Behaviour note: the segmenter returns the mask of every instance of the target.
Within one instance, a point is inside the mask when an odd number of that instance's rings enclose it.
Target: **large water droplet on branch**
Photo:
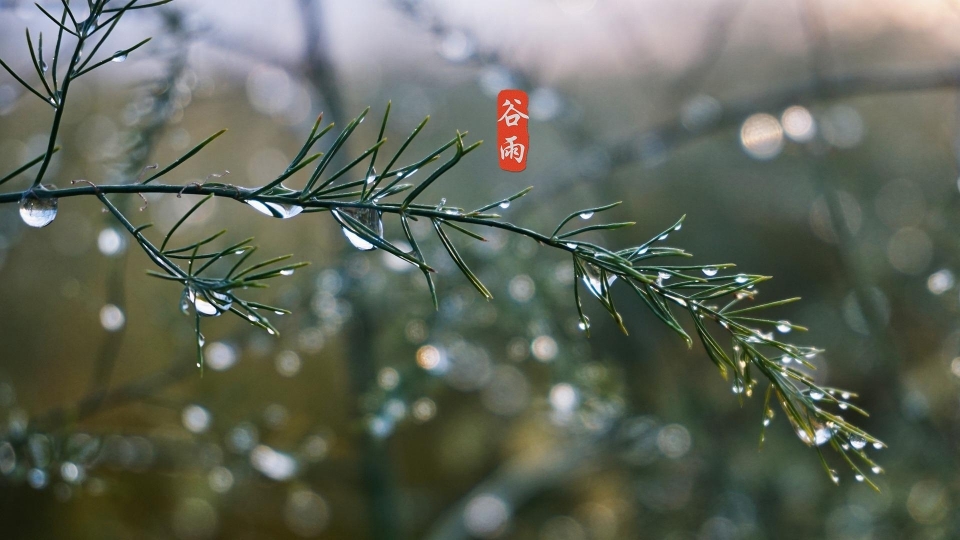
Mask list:
[[[583,265],[584,271],[582,278],[583,282],[591,293],[598,297],[603,297],[603,288],[601,274],[601,269],[594,264],[585,262]],[[618,277],[603,270],[606,280],[606,287],[609,288]]]
[[[188,313],[189,306],[193,305],[197,312],[202,316],[218,316],[223,312],[229,310],[232,305],[232,299],[229,295],[211,291],[206,294],[200,293],[189,287],[184,290],[181,299],[181,309],[185,314]]]
[[[41,198],[32,192],[27,192],[21,199],[19,206],[20,215],[25,224],[29,226],[39,228],[47,226],[56,218],[58,209],[58,199],[54,198]]]
[[[304,209],[300,206],[291,204],[284,204],[273,202],[266,202],[255,200],[248,200],[246,203],[256,210],[268,216],[284,219],[291,218],[301,213]]]
[[[383,225],[381,213],[378,210],[370,208],[344,208],[336,211],[354,218],[375,233],[377,237],[383,237]],[[347,227],[342,227],[342,231],[350,243],[357,249],[367,251],[375,249],[377,247]]]

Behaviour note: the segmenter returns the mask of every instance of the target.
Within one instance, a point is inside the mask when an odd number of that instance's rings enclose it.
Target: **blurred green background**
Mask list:
[[[349,143],[351,157],[374,141],[384,106],[393,101],[387,148],[395,148],[427,113],[432,119],[407,156],[424,156],[460,130],[488,142],[430,188],[427,196],[471,209],[533,185],[533,193],[500,212],[514,224],[547,231],[574,209],[623,200],[610,219],[638,224],[597,238],[614,247],[640,243],[687,215],[669,243],[695,253],[694,264],[733,262],[744,271],[774,276],[758,298],[804,297],[775,315],[811,328],[792,339],[822,348],[816,380],[857,391],[859,405],[872,413],[861,425],[890,445],[876,456],[885,469],[876,494],[836,463],[842,482],[834,487],[813,450],[798,442],[784,418],[775,418],[759,451],[760,398],[739,402],[697,344],[690,350],[625,289],[613,288],[631,336],[623,336],[599,306],[588,302],[593,328],[589,340],[578,330],[569,259],[524,239],[492,230],[487,243],[465,242],[464,255],[496,297],[483,301],[431,238],[423,246],[439,271],[440,310],[434,312],[422,274],[382,253],[353,251],[326,213],[278,221],[218,199],[185,224],[184,238],[198,240],[224,227],[233,241],[255,235],[265,256],[293,253],[312,264],[254,296],[295,313],[276,319],[278,339],[228,316],[204,321],[208,367],[202,379],[194,368],[192,320],[180,314],[178,286],[145,276],[150,262],[92,197],[63,200],[53,225],[28,230],[12,204],[0,209],[0,441],[0,538],[230,538],[815,539],[960,538],[958,255],[958,109],[960,14],[952,0],[793,2],[759,0],[459,2],[416,0],[234,2],[179,0],[167,6],[135,13],[110,43],[118,49],[153,34],[150,45],[76,83],[49,181],[131,182],[146,164],[165,164],[224,126],[231,130],[176,172],[176,182],[198,182],[215,173],[238,186],[260,186],[287,167],[320,110],[341,125],[371,104],[371,116]],[[0,170],[4,173],[44,151],[51,114],[4,73],[0,78]],[[529,167],[518,175],[498,170],[495,144],[496,92],[521,87],[531,94]],[[22,27],[53,34],[51,23],[29,2],[0,0],[0,58],[29,74]],[[135,225],[151,221],[165,231],[196,201],[164,195],[122,202]],[[400,224],[387,219],[385,238],[401,239]],[[4,188],[26,189],[28,174]]]

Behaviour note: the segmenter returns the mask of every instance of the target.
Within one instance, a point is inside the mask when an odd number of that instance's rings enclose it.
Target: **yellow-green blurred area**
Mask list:
[[[424,0],[284,0],[279,2],[178,0],[128,14],[99,53],[107,56],[152,35],[148,45],[73,82],[46,185],[133,183],[147,165],[165,166],[223,127],[230,130],[162,180],[166,183],[221,182],[243,187],[263,186],[288,167],[320,112],[338,125],[314,149],[327,152],[342,127],[369,105],[372,111],[330,166],[336,171],[375,142],[388,100],[392,109],[378,163],[383,165],[427,114],[431,119],[397,164],[408,166],[466,130],[465,143],[486,142],[428,188],[420,201],[473,209],[533,186],[532,193],[497,211],[506,221],[547,234],[570,212],[621,200],[623,204],[588,221],[637,221],[635,226],[588,237],[612,249],[640,244],[687,216],[664,243],[696,254],[678,264],[736,263],[738,272],[775,276],[758,287],[757,303],[802,296],[766,315],[810,328],[779,337],[827,351],[813,359],[817,382],[852,390],[870,417],[855,421],[890,447],[870,453],[884,468],[874,493],[832,450],[804,445],[779,410],[761,439],[764,385],[750,397],[732,392],[697,341],[690,349],[621,282],[611,287],[629,336],[579,287],[592,326],[589,339],[578,327],[570,256],[507,231],[475,228],[487,242],[450,232],[465,260],[495,296],[488,302],[470,286],[423,219],[411,226],[436,275],[438,310],[418,269],[379,250],[356,251],[327,211],[276,220],[232,199],[214,198],[186,221],[172,241],[185,246],[226,228],[220,248],[255,235],[261,258],[290,254],[309,265],[244,297],[292,311],[272,318],[277,337],[229,313],[203,319],[205,368],[198,370],[193,318],[180,313],[181,285],[145,275],[153,262],[94,196],[62,198],[54,222],[41,230],[24,226],[15,203],[0,206],[0,539],[452,538],[725,540],[740,539],[947,539],[960,537],[960,326],[958,322],[958,211],[960,6],[952,0],[688,0],[681,2],[582,0],[451,2]],[[0,176],[45,152],[53,110],[0,71]],[[0,58],[39,89],[22,30],[43,31],[45,61],[50,64],[57,28],[31,2],[0,0]],[[530,159],[523,173],[504,173],[497,166],[496,93],[503,88],[524,88],[530,96]],[[157,244],[198,196],[117,194],[109,198]],[[399,219],[384,215],[384,239],[404,242]],[[35,168],[0,187],[0,194],[29,188]],[[298,190],[312,171],[310,166],[285,183]],[[369,162],[364,160],[345,177],[361,179]],[[817,451],[841,477],[834,486]],[[41,6],[59,16],[63,4],[44,0]],[[415,184],[437,165],[409,178]]]

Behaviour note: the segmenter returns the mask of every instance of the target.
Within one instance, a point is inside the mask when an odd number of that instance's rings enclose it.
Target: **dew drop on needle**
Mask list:
[[[351,217],[375,233],[378,238],[382,238],[383,234],[383,225],[381,213],[377,210],[372,208],[344,208],[336,211]],[[350,243],[356,248],[363,251],[374,250],[376,246],[346,226],[341,226],[342,231]]]
[[[250,200],[246,203],[259,212],[265,215],[282,219],[288,219],[300,214],[304,210],[301,206],[290,204],[285,204],[273,202],[264,202],[256,200]]]
[[[616,281],[617,277],[615,274],[610,274],[591,263],[584,262],[583,266],[584,272],[582,279],[584,283],[590,292],[599,298],[603,296],[602,273],[606,278],[606,284],[607,290]]]

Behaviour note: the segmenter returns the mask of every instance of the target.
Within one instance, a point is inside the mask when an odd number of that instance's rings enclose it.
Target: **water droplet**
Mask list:
[[[673,230],[676,231],[677,231],[681,230],[682,226],[682,223],[678,223]]]
[[[48,66],[45,61],[41,59],[40,62],[40,66],[43,73],[46,73],[48,70]]]
[[[732,386],[732,389],[733,393],[737,394],[741,394],[742,393],[744,389],[743,385],[738,382]]]
[[[81,481],[83,477],[83,470],[75,463],[69,461],[63,462],[60,467],[60,475],[63,480],[69,483],[77,483]]]
[[[781,333],[789,333],[792,329],[792,325],[788,321],[782,320],[777,323],[776,329]]]
[[[707,268],[703,268],[702,270],[703,274],[707,276],[708,277],[712,277],[718,274],[718,269],[713,267],[709,267]]]
[[[802,106],[794,105],[785,109],[781,116],[780,121],[784,132],[787,137],[796,142],[803,143],[811,141],[817,132],[816,123],[812,115],[809,110]]]
[[[379,237],[383,237],[383,225],[381,213],[378,210],[370,208],[345,208],[335,211],[348,215],[358,221],[372,231]],[[373,250],[377,247],[346,227],[341,227],[344,234],[348,240],[355,248],[365,251]]]
[[[588,211],[590,212],[584,212],[579,214],[579,217],[584,220],[588,220],[593,217],[594,213],[593,211]]]
[[[293,275],[295,270],[293,269],[285,269],[280,271],[280,274],[284,276],[288,276]]]
[[[849,438],[850,442],[850,445],[854,448],[858,450],[863,449],[867,445],[867,441],[864,438],[854,435]]]
[[[237,350],[232,346],[223,342],[213,342],[205,349],[205,360],[206,366],[216,371],[223,371],[232,367],[238,361]]]
[[[102,230],[99,234],[97,240],[98,249],[103,255],[112,256],[119,254],[125,249],[126,243],[125,239],[117,229],[112,227],[109,227]]]
[[[830,473],[831,479],[835,484],[839,484],[839,476],[836,471],[830,469]]]
[[[661,280],[666,280],[670,279],[671,275],[670,273],[662,271],[661,271],[659,272],[658,273],[658,279]]]
[[[879,442],[875,442],[874,444],[873,442],[873,447],[878,450],[882,449],[884,446],[883,444]]]
[[[824,393],[821,391],[817,389],[811,389],[809,393],[810,398],[816,401],[818,401],[824,397]]]
[[[735,282],[739,284],[742,284],[747,282],[749,278],[746,275],[740,274],[735,277]]]
[[[511,204],[511,201],[504,201],[499,204],[499,206],[500,208],[505,209],[509,208]]]
[[[788,355],[784,355],[781,360],[784,365],[786,365],[792,363],[794,359],[790,356]]]
[[[841,402],[838,405],[840,409],[845,410],[847,409],[849,405],[846,403]]]
[[[768,160],[774,158],[780,153],[784,146],[783,131],[778,119],[768,114],[760,113],[751,116],[741,125],[740,138],[743,149],[749,156],[759,160]]]
[[[871,469],[871,471],[875,474],[879,474],[883,472],[883,470],[881,467],[877,466],[873,466]]]
[[[813,445],[810,441],[808,435],[805,430],[800,432],[799,432],[801,440],[810,445],[820,446],[829,441],[832,436],[832,432],[829,428],[822,426],[814,430],[814,438]]]
[[[807,431],[803,426],[799,425],[792,415],[788,414],[786,416],[792,425],[800,440],[809,446],[821,446],[830,440],[833,435],[833,431],[828,425],[822,424],[817,419],[810,419],[810,427],[813,432],[814,437],[812,441]]]
[[[47,484],[47,473],[41,469],[35,468],[28,471],[28,483],[35,489],[40,489],[44,488]]]
[[[585,331],[588,327],[587,323],[583,321],[580,321],[578,324],[578,328]]]
[[[0,471],[5,475],[10,474],[15,469],[17,460],[15,451],[12,445],[8,442],[0,443]]]
[[[101,324],[104,329],[110,332],[114,332],[119,330],[124,326],[125,320],[124,312],[117,306],[113,304],[107,304],[101,308],[99,315]]]
[[[303,208],[297,205],[289,204],[284,204],[273,202],[263,202],[256,200],[250,200],[246,203],[259,212],[268,216],[284,219],[292,218],[302,212]]]
[[[27,191],[21,199],[19,205],[19,209],[20,215],[25,224],[31,227],[39,228],[47,226],[56,218],[58,209],[58,199],[54,198],[41,198],[31,191]]]
[[[197,293],[193,288],[189,287],[184,290],[181,299],[181,309],[184,313],[188,313],[189,307],[192,304],[201,316],[218,316],[223,312],[229,310],[232,305],[232,298],[228,295],[210,290],[207,294]]]
[[[299,463],[294,457],[288,454],[277,451],[265,445],[259,445],[254,448],[250,454],[250,462],[253,467],[261,473],[274,480],[281,481],[289,480],[295,476],[299,469]]]
[[[858,473],[858,474],[855,475],[855,480],[858,482],[862,482],[864,481],[864,477],[863,475]]]
[[[848,392],[843,392],[842,391],[841,396],[843,399],[849,399],[851,396],[852,395]]]
[[[560,383],[553,386],[549,393],[549,402],[554,410],[561,413],[571,413],[576,409],[580,402],[580,398],[579,393],[575,387],[568,383]]]
[[[468,35],[462,31],[457,29],[449,29],[444,31],[437,44],[439,54],[445,59],[451,62],[462,62],[470,58],[475,53],[475,47],[473,39]]]
[[[204,334],[200,333],[197,338],[198,343],[200,347],[202,347],[206,344],[206,340]],[[198,362],[197,366],[200,367],[200,365]]]
[[[197,434],[205,432],[209,429],[212,419],[210,412],[205,408],[196,404],[192,404],[185,407],[182,411],[181,418],[183,426],[191,432]]]
[[[615,274],[610,274],[591,263],[583,263],[584,273],[582,280],[590,292],[599,298],[603,296],[603,288],[601,278],[601,274],[605,275],[606,279],[606,287],[609,288],[617,278]]]
[[[424,397],[419,399],[414,402],[412,408],[414,417],[417,421],[422,422],[428,421],[436,415],[436,405],[434,401],[429,398]]]
[[[771,419],[767,418],[764,418],[763,421],[763,426],[769,426],[771,422]]]
[[[365,180],[367,185],[370,185],[374,183],[377,177],[377,173],[375,168],[374,168]]]
[[[662,234],[658,239],[660,241],[665,241],[668,237],[670,235],[666,234]]]
[[[111,60],[113,62],[117,63],[121,63],[125,61],[129,55],[125,52],[123,51],[119,51],[114,54],[114,55]]]

